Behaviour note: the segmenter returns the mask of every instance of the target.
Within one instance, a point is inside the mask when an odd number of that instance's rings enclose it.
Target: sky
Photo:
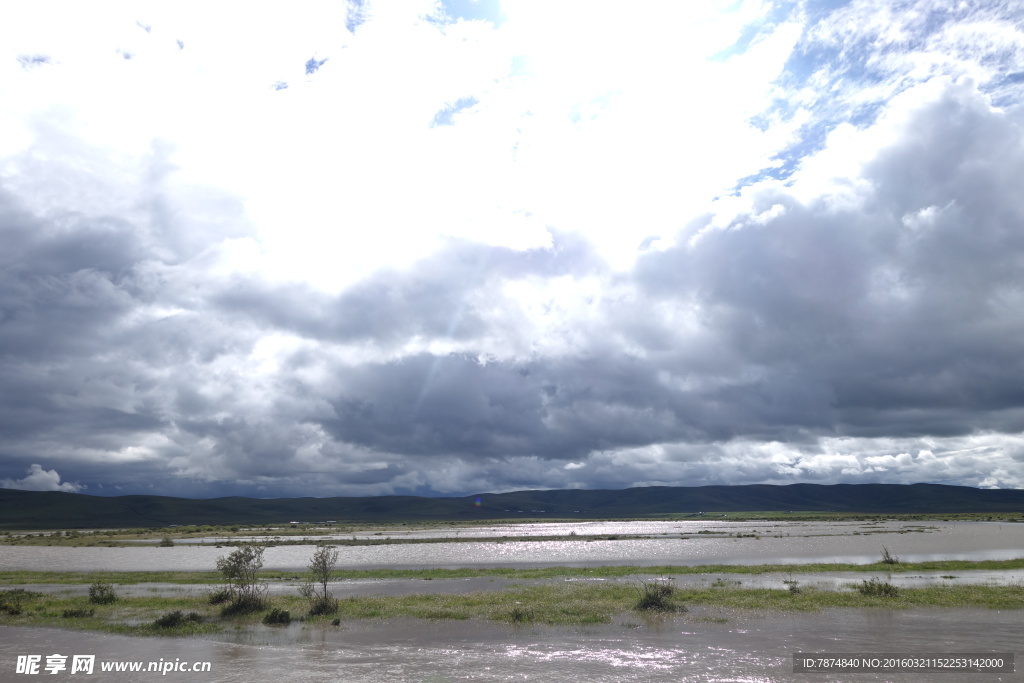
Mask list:
[[[107,495],[254,496],[456,495],[529,489],[611,489],[658,485],[929,482],[991,488],[1024,488],[1024,7],[1018,1],[848,0],[612,3],[592,0],[311,0],[301,3],[43,1],[0,6],[0,487]]]

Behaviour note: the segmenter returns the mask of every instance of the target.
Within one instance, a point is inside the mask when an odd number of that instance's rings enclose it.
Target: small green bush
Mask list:
[[[285,625],[290,623],[291,619],[289,611],[276,608],[274,608],[264,616],[262,622],[268,625]]]
[[[158,545],[161,547],[174,547],[174,541],[168,536],[164,536]]]
[[[235,596],[235,598],[221,609],[221,616],[231,616],[249,614],[261,611],[266,608],[266,600],[261,598],[248,598]]]
[[[339,608],[339,601],[332,597],[325,598],[321,597],[311,602],[309,613],[310,616],[327,615],[333,614],[337,612]]]
[[[210,591],[207,595],[207,600],[209,604],[216,605],[224,603],[230,600],[232,596],[231,590],[227,588],[221,588],[216,590]]]
[[[674,601],[675,587],[665,581],[655,581],[647,582],[641,581],[638,588],[640,595],[635,606],[636,610],[647,611],[660,611],[664,612],[677,611],[683,611],[681,607],[676,605]]]
[[[892,555],[887,547],[883,546],[882,558],[881,562],[885,564],[899,564],[900,560],[898,556]]]
[[[888,582],[883,582],[878,579],[873,577],[872,579],[862,581],[862,584],[858,587],[858,591],[863,595],[868,596],[891,597],[897,597],[899,593],[899,588]]]
[[[185,615],[180,609],[157,618],[153,623],[154,626],[160,628],[172,628],[191,623],[198,623],[202,620],[202,616],[195,612],[191,612]]]
[[[105,583],[98,582],[92,584],[89,588],[89,599],[91,603],[98,604],[111,604],[117,600],[117,596],[112,585]]]

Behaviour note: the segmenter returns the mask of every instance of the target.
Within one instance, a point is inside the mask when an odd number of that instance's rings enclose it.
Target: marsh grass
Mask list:
[[[186,615],[180,610],[176,610],[159,617],[153,621],[153,626],[159,628],[166,629],[179,627],[188,623],[199,623],[203,620],[202,615],[194,611],[190,612]]]
[[[569,577],[622,578],[640,575],[661,576],[707,574],[757,575],[767,573],[789,574],[846,572],[883,573],[900,573],[934,571],[948,572],[974,570],[1003,570],[1024,569],[1024,557],[1010,560],[984,560],[980,561],[950,560],[919,562],[902,562],[891,566],[880,562],[865,564],[839,563],[739,565],[644,566],[564,567],[525,568],[502,567],[494,568],[339,570],[331,572],[331,580],[356,579],[451,579],[483,577],[523,580]],[[10,570],[0,572],[0,586],[41,583],[66,584],[84,584],[99,582],[123,585],[152,582],[183,584],[215,584],[224,582],[220,572],[110,572],[59,572]],[[296,571],[267,570],[257,573],[260,581],[291,581],[296,579]]]
[[[339,600],[338,612],[332,616],[309,617],[307,621],[315,625],[364,619],[413,618],[435,620],[478,619],[510,624],[587,625],[611,623],[616,615],[635,614],[638,596],[636,587],[628,582],[605,582],[599,583],[541,584],[461,594],[431,594],[388,596],[357,596]],[[91,605],[86,597],[24,592],[20,598],[0,597],[20,603],[20,613],[0,612],[0,625],[69,627],[138,635],[184,636],[258,624],[264,616],[258,612],[223,616],[210,606],[203,595],[123,597],[111,605]],[[808,586],[798,593],[785,589],[755,589],[736,586],[674,588],[671,598],[676,604],[763,611],[814,611],[830,608],[853,608],[980,607],[996,609],[1024,609],[1024,586],[947,585],[901,589],[897,595],[863,594],[858,590],[821,590]],[[282,611],[301,612],[308,603],[299,596],[274,596],[269,607]],[[178,610],[185,620],[172,619],[167,626],[157,626],[155,621]],[[65,610],[93,611],[91,616],[64,617]]]
[[[877,596],[890,598],[894,598],[898,596],[900,592],[899,588],[888,582],[883,582],[873,576],[870,580],[865,580],[856,588],[862,595],[871,596]]]
[[[288,625],[291,621],[290,611],[277,608],[272,608],[262,619],[262,623],[268,625]]]
[[[680,606],[676,604],[674,598],[676,591],[675,587],[667,581],[659,580],[647,581],[639,580],[635,587],[640,594],[634,606],[636,610],[645,611],[670,612],[683,611]]]

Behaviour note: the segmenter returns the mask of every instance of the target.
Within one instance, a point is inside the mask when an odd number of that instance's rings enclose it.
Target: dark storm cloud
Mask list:
[[[848,211],[800,205],[778,189],[761,194],[754,213],[778,205],[785,214],[761,224],[743,215],[725,229],[706,231],[695,244],[646,258],[637,275],[650,294],[670,298],[683,291],[697,294],[708,327],[717,332],[724,352],[741,360],[735,371],[765,374],[747,389],[769,393],[780,407],[779,421],[820,429],[801,415],[795,396],[814,388],[828,402],[834,430],[845,434],[903,436],[963,434],[986,429],[1013,432],[1021,431],[1024,370],[1019,347],[1024,321],[1019,315],[1024,275],[1024,201],[1012,187],[1024,172],[1024,149],[1020,124],[989,108],[968,85],[949,86],[938,100],[915,112],[901,127],[900,139],[866,166],[864,174],[872,189],[864,206]]]

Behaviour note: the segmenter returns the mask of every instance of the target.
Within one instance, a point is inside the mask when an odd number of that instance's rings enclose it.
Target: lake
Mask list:
[[[651,536],[643,539],[474,542],[349,546],[340,548],[339,568],[363,569],[384,568],[543,566],[754,564],[840,562],[863,563],[878,561],[884,545],[905,561],[948,559],[1009,559],[1024,556],[1024,523],[930,523],[925,525],[899,522],[880,524],[844,523],[759,522],[733,523],[718,530],[745,537],[704,535],[680,522],[622,522],[602,524],[606,534]],[[230,548],[181,544],[171,547],[112,548],[40,546],[2,546],[0,570],[49,570],[55,567],[75,571],[117,570],[126,571],[209,571],[215,568],[216,559],[230,552]],[[530,524],[461,531],[496,536],[565,535],[580,528],[580,535],[596,533],[582,524]],[[264,560],[266,569],[303,570],[310,559],[310,546],[292,545],[267,548]],[[453,533],[449,528],[418,533]]]

